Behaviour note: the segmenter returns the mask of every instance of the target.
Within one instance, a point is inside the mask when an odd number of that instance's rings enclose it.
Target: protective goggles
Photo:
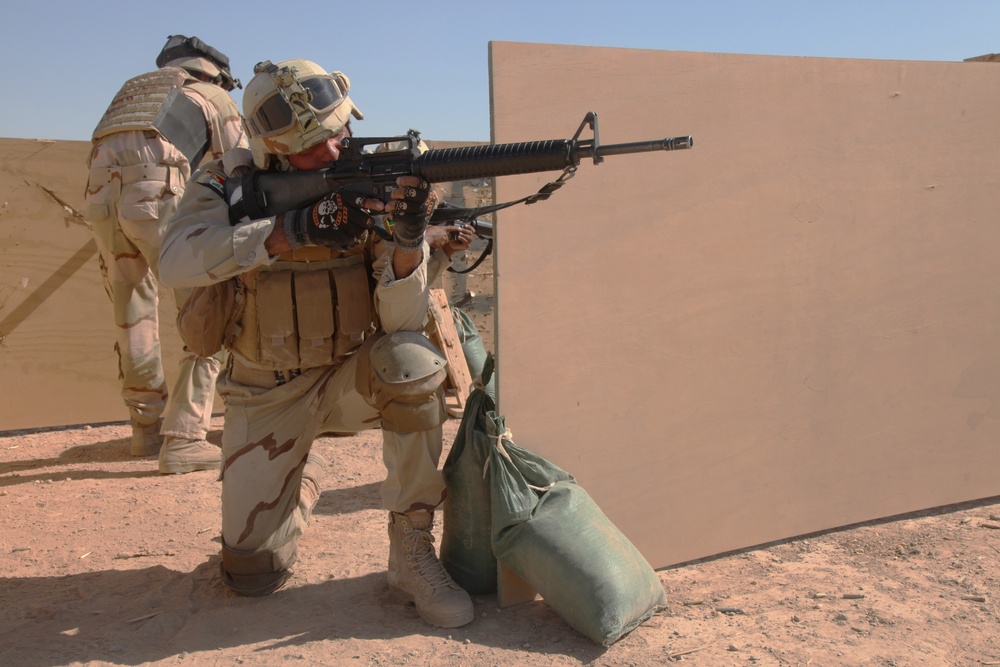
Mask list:
[[[248,122],[255,136],[262,137],[283,133],[294,125],[297,117],[303,114],[312,115],[304,106],[308,106],[316,115],[327,114],[343,103],[347,96],[348,90],[344,82],[332,76],[311,76],[297,80],[302,90],[295,90],[293,85],[277,90],[262,101]]]

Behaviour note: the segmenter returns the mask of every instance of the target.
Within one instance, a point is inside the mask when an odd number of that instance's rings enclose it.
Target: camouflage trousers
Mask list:
[[[93,230],[100,254],[101,269],[107,292],[112,302],[122,395],[133,424],[148,425],[163,417],[162,434],[195,439],[204,438],[210,423],[216,380],[225,359],[225,352],[214,358],[202,358],[184,349],[175,383],[168,392],[162,364],[158,316],[158,258],[165,227],[177,206],[179,195],[170,193],[163,182],[151,181],[123,184],[117,179],[101,187],[88,189]],[[182,304],[191,291],[174,290],[175,305]]]
[[[227,405],[222,444],[223,461],[222,484],[222,535],[225,548],[247,555],[265,552],[280,554],[273,566],[280,570],[295,560],[295,544],[305,524],[298,506],[303,466],[315,438],[321,433],[352,433],[380,427],[379,413],[354,389],[358,357],[353,355],[340,368],[324,367],[309,369],[277,386],[274,372],[248,369],[236,357],[230,361],[230,368],[219,378],[219,390]],[[442,430],[440,426],[425,432],[400,433],[383,430],[382,458],[388,475],[381,486],[381,501],[385,510],[399,512],[417,509],[434,510],[444,499],[445,484],[437,466],[442,452]]]

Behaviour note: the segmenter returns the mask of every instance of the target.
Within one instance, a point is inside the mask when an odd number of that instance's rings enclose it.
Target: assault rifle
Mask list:
[[[533,195],[514,201],[473,208],[441,205],[432,213],[431,224],[448,224],[460,221],[472,223],[480,216],[520,203],[530,204],[547,198],[575,173],[583,157],[592,158],[594,164],[600,164],[607,156],[646,152],[688,149],[693,146],[693,137],[685,136],[620,144],[600,145],[596,112],[588,112],[573,138],[426,150],[421,154],[419,133],[411,129],[405,136],[373,138],[351,137],[344,139],[339,159],[330,167],[318,170],[282,173],[253,171],[226,181],[227,200],[230,204],[230,219],[234,224],[245,217],[258,219],[309,206],[328,194],[336,192],[387,200],[399,176],[416,175],[431,183],[437,183],[562,170],[562,175]],[[402,145],[401,149],[369,152],[364,149],[377,145]],[[581,134],[589,126],[593,138],[581,139]]]

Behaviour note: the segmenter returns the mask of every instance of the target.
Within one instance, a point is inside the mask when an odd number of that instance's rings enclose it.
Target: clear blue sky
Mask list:
[[[1000,51],[1000,0],[689,0],[468,0],[288,2],[235,1],[165,2],[102,0],[4,0],[0,13],[0,91],[0,137],[87,140],[111,98],[125,79],[154,68],[155,58],[169,34],[195,35],[229,55],[236,76],[248,82],[255,62],[300,57],[346,72],[352,80],[352,96],[367,118],[355,131],[366,136],[395,135],[414,127],[430,140],[489,141],[488,42],[505,41],[661,50],[874,59],[960,61],[965,58]]]

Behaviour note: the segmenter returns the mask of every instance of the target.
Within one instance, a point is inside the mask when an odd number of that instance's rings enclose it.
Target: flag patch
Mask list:
[[[225,198],[225,177],[222,173],[211,168],[207,168],[199,178],[197,182],[213,191],[219,196]]]

